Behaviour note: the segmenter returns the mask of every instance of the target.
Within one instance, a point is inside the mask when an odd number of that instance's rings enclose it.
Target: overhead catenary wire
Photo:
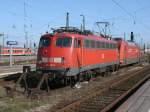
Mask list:
[[[135,16],[127,10],[115,0],[111,0],[114,4],[121,8],[126,14],[133,18],[135,24]],[[149,31],[150,29],[150,27],[146,25],[142,22],[139,20],[138,21],[140,25],[141,23],[141,27],[142,26],[147,30]],[[136,12],[139,11],[138,9]],[[137,23],[137,20],[136,21]]]
[[[122,6],[116,1],[114,0],[112,0],[114,4],[115,4],[119,7],[130,16],[133,18],[134,18],[134,16]]]

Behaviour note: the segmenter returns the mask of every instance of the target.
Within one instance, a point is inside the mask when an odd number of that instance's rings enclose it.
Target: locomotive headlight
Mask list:
[[[51,56],[51,58],[43,57],[42,60],[43,63],[51,62],[54,63],[64,63],[64,57],[56,57],[52,58]]]
[[[40,60],[39,59],[38,64],[41,64],[43,62]]]
[[[60,63],[64,64],[65,62],[65,58],[63,56],[61,59],[62,62]]]
[[[48,63],[48,58],[44,57],[42,58],[42,62],[46,63],[47,61]]]
[[[54,59],[54,63],[64,63],[64,57],[55,57]]]

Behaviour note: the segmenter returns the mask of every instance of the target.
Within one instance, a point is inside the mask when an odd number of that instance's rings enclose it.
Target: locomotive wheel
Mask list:
[[[78,81],[79,82],[81,81],[79,80],[78,80],[77,76],[72,76],[71,78],[71,82],[70,85],[72,89]]]
[[[66,79],[65,77],[60,80],[60,81],[63,86],[67,86]]]
[[[105,72],[104,73],[104,77],[107,77],[111,75],[111,67],[107,67]]]
[[[87,72],[84,77],[85,82],[86,81],[89,81],[91,78],[90,72]]]
[[[118,71],[119,69],[119,65],[115,65],[115,71]]]

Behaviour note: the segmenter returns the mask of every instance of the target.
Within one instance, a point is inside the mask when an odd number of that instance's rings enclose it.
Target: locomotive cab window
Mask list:
[[[46,47],[50,45],[50,43],[51,39],[49,38],[41,38],[39,43],[39,47],[45,46]]]
[[[62,38],[57,38],[56,42],[56,46],[59,47],[71,47],[72,43],[72,38],[66,37],[60,37]]]

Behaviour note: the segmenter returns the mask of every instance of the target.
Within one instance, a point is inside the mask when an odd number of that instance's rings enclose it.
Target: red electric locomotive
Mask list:
[[[82,33],[77,29],[73,28],[68,28],[66,31],[65,28],[61,28],[56,31],[53,35],[49,34],[46,34],[42,36],[40,40],[38,53],[37,58],[37,70],[42,72],[45,73],[45,72],[53,74],[56,76],[76,76],[76,75],[81,73],[87,71],[98,69],[100,70],[113,69],[117,67],[119,63],[118,53],[117,42],[113,41],[114,40],[109,40],[101,36],[97,36],[92,34],[88,32],[84,34],[80,34]]]
[[[136,43],[134,42],[133,37],[133,32],[131,32],[131,40],[126,41],[121,38],[115,38],[114,41],[115,39],[118,43],[119,55],[120,65],[127,65],[137,63],[140,61],[140,49]]]

